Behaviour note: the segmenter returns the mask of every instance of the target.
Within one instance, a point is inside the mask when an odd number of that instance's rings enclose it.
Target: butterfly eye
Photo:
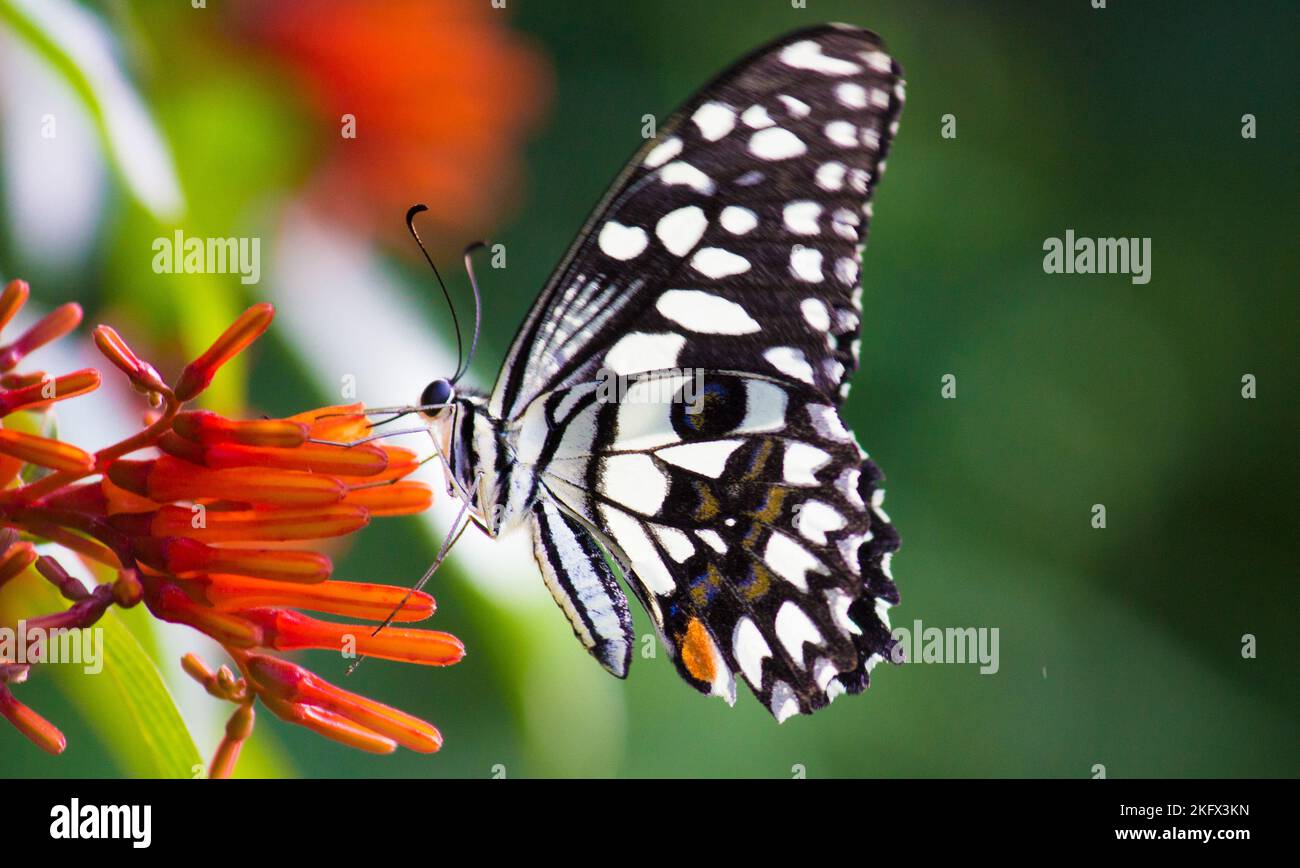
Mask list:
[[[430,415],[436,414],[437,410],[436,405],[447,405],[451,400],[455,391],[449,381],[445,379],[438,379],[431,382],[423,391],[419,402],[421,407],[429,408],[433,411]]]

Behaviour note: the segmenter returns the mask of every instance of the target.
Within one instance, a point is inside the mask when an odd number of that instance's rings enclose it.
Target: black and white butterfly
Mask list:
[[[455,389],[455,378],[432,382],[420,402],[469,518],[492,536],[526,522],[544,580],[584,646],[615,676],[626,677],[634,645],[632,621],[619,573],[654,622],[683,679],[732,703],[741,677],[778,720],[819,709],[842,692],[862,692],[873,666],[893,650],[886,610],[899,600],[888,566],[899,540],[881,506],[880,474],[842,423],[838,410],[858,361],[861,303],[859,266],[875,189],[897,124],[904,91],[900,68],[868,30],[829,24],[787,35],[740,61],[697,93],[635,155],[594,211],[524,321],[489,397]],[[607,386],[610,374],[627,378],[612,401]]]

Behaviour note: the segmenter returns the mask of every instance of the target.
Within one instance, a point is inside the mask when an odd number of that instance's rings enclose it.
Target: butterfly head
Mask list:
[[[440,378],[433,381],[423,390],[419,403],[419,411],[422,416],[431,420],[436,419],[450,409],[456,397],[456,391],[450,380]]]

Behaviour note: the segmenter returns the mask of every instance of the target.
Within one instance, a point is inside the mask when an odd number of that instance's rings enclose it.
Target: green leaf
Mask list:
[[[40,667],[40,675],[50,674],[107,746],[124,774],[134,777],[165,778],[193,778],[201,775],[206,766],[158,669],[126,621],[134,612],[120,613],[111,607],[94,626],[103,630],[102,672],[88,673],[79,665],[51,664]],[[44,582],[25,584],[31,591],[26,602],[38,611],[53,611],[61,607],[59,595]]]
[[[120,698],[124,718],[131,720],[132,737],[146,746],[153,777],[192,778],[204,764],[182,717],[159,671],[132,632],[123,623],[117,612],[109,610],[99,624],[104,627],[106,656],[104,671]]]

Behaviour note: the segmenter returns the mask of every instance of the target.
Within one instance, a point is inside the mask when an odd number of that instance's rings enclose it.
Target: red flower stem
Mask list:
[[[41,557],[36,560],[35,565],[37,572],[58,590],[65,599],[75,603],[89,598],[90,593],[81,581],[71,576],[53,557]]]
[[[49,536],[51,525],[81,532],[102,543],[116,559],[116,563],[106,561],[101,553],[95,553],[79,548],[75,540],[64,538],[53,540],[60,544],[74,549],[116,569],[134,564],[134,553],[130,538],[99,517],[78,511],[40,506],[10,506],[0,501],[0,521],[41,536]]]
[[[164,404],[161,416],[145,429],[95,454],[95,469],[87,472],[55,471],[32,483],[0,494],[0,505],[15,503],[32,503],[73,482],[99,472],[115,459],[140,449],[155,445],[156,441],[169,430],[172,422],[182,406],[172,391],[163,392]]]
[[[80,536],[55,524],[32,519],[22,522],[21,527],[33,536],[39,537],[73,551],[89,559],[114,569],[122,569],[121,561],[110,548],[85,537]],[[11,523],[15,527],[20,526],[18,521],[0,517],[0,521]]]
[[[27,620],[26,624],[29,629],[34,628],[46,631],[92,627],[114,602],[111,585],[98,585],[89,597],[74,604],[66,610]]]

